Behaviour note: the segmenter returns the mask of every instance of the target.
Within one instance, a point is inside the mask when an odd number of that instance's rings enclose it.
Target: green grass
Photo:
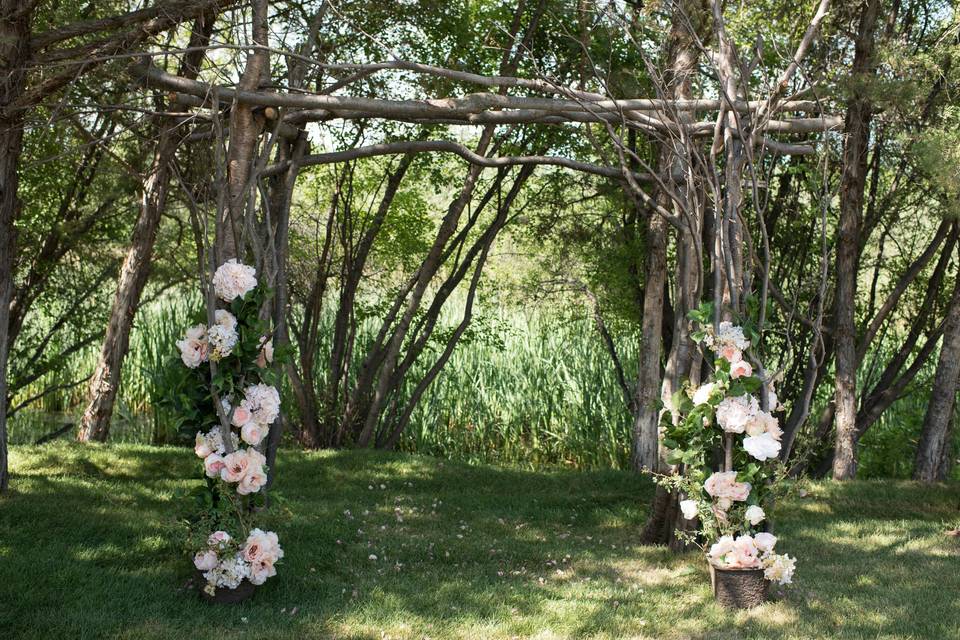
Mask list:
[[[252,601],[231,608],[205,605],[188,585],[190,566],[172,541],[170,527],[177,513],[173,490],[192,485],[196,462],[189,451],[133,445],[94,446],[54,445],[13,448],[14,494],[0,501],[0,626],[4,638],[514,638],[956,638],[960,619],[960,543],[942,533],[960,518],[960,485],[926,488],[907,482],[877,481],[814,485],[808,498],[784,504],[777,523],[783,549],[800,558],[796,582],[774,601],[750,612],[729,614],[712,602],[704,562],[694,554],[677,555],[635,543],[652,487],[643,479],[618,471],[537,473],[462,464],[406,454],[281,452],[278,483],[295,515],[279,529],[286,556],[278,576],[259,589]]]

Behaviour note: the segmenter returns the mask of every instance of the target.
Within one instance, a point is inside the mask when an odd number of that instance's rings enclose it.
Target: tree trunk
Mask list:
[[[641,348],[639,360],[639,372],[636,394],[637,413],[633,428],[633,466],[635,470],[658,470],[658,450],[659,446],[658,427],[660,411],[659,407],[661,375],[661,350],[663,319],[663,306],[666,275],[667,223],[657,212],[651,212],[646,234],[645,286],[643,304]]]
[[[130,247],[124,260],[100,356],[90,384],[88,404],[82,417],[77,437],[79,441],[107,441],[113,409],[121,381],[122,364],[128,350],[130,333],[143,290],[149,275],[153,250],[161,218],[165,208],[168,188],[170,183],[170,166],[177,148],[176,119],[160,116],[155,119],[154,133],[158,140],[149,172],[144,183],[139,216],[131,238]],[[208,42],[215,16],[207,15],[197,19],[189,43],[190,48],[202,47]],[[179,74],[194,80],[197,76],[204,51],[198,50],[186,54]]]
[[[857,352],[855,319],[860,226],[866,177],[872,106],[862,83],[874,75],[874,34],[877,23],[880,0],[868,0],[861,14],[856,43],[852,74],[855,80],[852,96],[848,102],[845,126],[846,136],[841,184],[839,235],[837,246],[837,281],[834,326],[836,350],[836,426],[835,449],[832,471],[835,480],[846,480],[855,477],[857,466],[857,403],[856,394]]]
[[[647,229],[647,254],[642,329],[642,340],[637,398],[637,417],[634,424],[633,467],[664,471],[659,452],[659,412],[656,401],[674,387],[673,381],[661,379],[661,344],[664,326],[664,293],[666,285],[667,221],[656,212],[652,212]],[[710,31],[710,10],[704,0],[686,0],[675,5],[671,31],[664,51],[668,66],[666,93],[672,99],[688,99],[692,97],[692,78],[697,66],[701,49],[696,43],[708,40]],[[675,550],[683,546],[675,534],[676,528],[685,526],[680,515],[678,494],[657,486],[650,513],[640,536],[642,542],[650,544],[666,544]],[[681,273],[675,303],[669,369],[677,375],[690,370],[688,352],[684,345],[687,340],[685,305],[690,302],[687,275]],[[673,167],[680,162],[673,150],[664,145],[659,158],[660,170],[674,174]],[[688,237],[678,239],[678,253],[687,254]],[[692,267],[686,260],[678,260],[684,267]],[[683,235],[700,233],[690,229]]]
[[[251,177],[255,154],[263,124],[263,118],[254,112],[254,106],[244,103],[234,103],[230,111],[229,134],[229,146],[227,154],[227,205],[224,211],[217,213],[220,217],[216,242],[216,261],[218,266],[231,259],[242,260],[244,219],[252,190]],[[268,76],[270,68],[268,51],[264,49],[255,49],[247,56],[246,63],[238,85],[238,90],[253,91],[258,89],[262,81]],[[267,0],[252,0],[253,11],[252,24],[252,41],[254,45],[268,46]]]
[[[13,284],[15,253],[15,221],[18,216],[21,204],[18,197],[18,167],[23,145],[23,111],[10,108],[24,91],[26,79],[25,63],[30,57],[29,47],[31,11],[22,9],[20,0],[0,0],[0,87],[0,493],[5,492],[9,485],[6,420],[7,406],[7,365],[9,349],[8,338],[9,314]]]
[[[913,478],[925,482],[944,481],[948,473],[951,450],[950,436],[957,390],[960,379],[960,276],[958,276],[952,296],[944,330],[943,340],[934,382],[917,451]]]
[[[634,422],[632,456],[634,469],[659,470],[659,412],[658,403],[661,393],[664,293],[666,285],[668,228],[666,220],[655,211],[651,211],[648,218],[645,242],[646,255],[641,346],[636,397],[637,414]],[[696,70],[700,50],[696,45],[697,40],[709,33],[708,6],[701,0],[686,0],[676,4],[670,35],[665,46],[664,55],[668,65],[665,92],[670,99],[688,99],[692,97],[692,77]],[[664,144],[659,159],[661,171],[669,170],[676,162],[674,151]],[[683,314],[682,305],[678,305],[675,316]],[[669,199],[662,198],[663,203],[669,207]]]

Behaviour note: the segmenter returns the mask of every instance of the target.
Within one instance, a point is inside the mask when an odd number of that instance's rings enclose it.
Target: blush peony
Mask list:
[[[735,501],[745,501],[749,496],[751,489],[751,484],[746,482],[737,482],[735,470],[727,472],[715,472],[704,482],[704,488],[709,495],[716,498],[725,499]]]

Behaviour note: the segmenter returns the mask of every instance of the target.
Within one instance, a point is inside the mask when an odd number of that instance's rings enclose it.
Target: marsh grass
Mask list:
[[[287,556],[274,577],[248,603],[221,609],[202,603],[190,582],[190,566],[177,548],[171,527],[179,512],[173,491],[195,484],[196,461],[189,451],[135,445],[81,446],[56,444],[13,448],[14,494],[0,501],[0,625],[6,637],[28,640],[51,638],[250,638],[477,639],[538,638],[753,639],[870,638],[914,640],[955,638],[960,620],[960,545],[943,531],[960,517],[960,485],[924,486],[895,480],[813,484],[808,497],[784,504],[776,522],[783,550],[799,558],[796,583],[757,610],[732,614],[712,603],[705,563],[694,553],[676,555],[635,541],[653,490],[644,478],[616,471],[538,473],[445,461],[423,456],[366,452],[280,453],[278,486],[294,516],[278,526]]]
[[[471,462],[492,463],[528,469],[566,468],[589,469],[628,468],[631,421],[610,360],[592,321],[575,303],[561,308],[504,306],[490,298],[478,312],[471,328],[413,415],[400,447],[404,450]],[[153,375],[175,349],[174,344],[200,300],[172,294],[142,309],[137,317],[111,432],[112,441],[136,443],[169,442],[176,435],[173,420],[152,404]],[[861,441],[861,475],[865,477],[909,477],[935,365],[930,360],[906,392],[884,414]],[[86,384],[50,395],[14,416],[10,426],[10,441],[22,445],[77,419],[84,406]],[[93,370],[99,345],[66,360],[57,370],[18,395],[25,398],[46,386],[83,378]],[[615,327],[616,346],[627,373],[635,371],[639,336],[629,328]],[[360,323],[352,371],[359,371],[364,345],[380,326],[375,314],[368,313]],[[333,318],[326,312],[320,334],[318,363],[326,361]],[[435,342],[408,379],[406,393],[442,347]],[[460,321],[455,303],[443,313],[438,334]],[[812,422],[832,394],[827,383],[812,413]],[[890,353],[871,353],[866,362],[887,361]],[[861,383],[877,376],[875,369],[865,365]],[[288,415],[297,420],[289,393],[285,393]],[[801,447],[822,448],[823,443],[805,442],[801,436]]]

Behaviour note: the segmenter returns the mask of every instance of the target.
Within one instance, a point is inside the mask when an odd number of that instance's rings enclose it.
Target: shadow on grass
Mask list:
[[[191,570],[171,534],[178,507],[170,498],[175,487],[189,487],[198,466],[190,451],[144,447],[59,447],[14,449],[17,495],[0,503],[0,626],[14,637],[126,638],[307,637],[380,638],[638,637],[667,638],[949,637],[958,619],[956,556],[932,537],[957,493],[953,486],[927,493],[899,484],[906,498],[892,496],[874,482],[840,488],[817,486],[815,499],[787,504],[779,532],[784,550],[800,558],[797,584],[782,599],[752,612],[729,614],[712,602],[705,563],[695,554],[678,555],[635,543],[653,489],[647,481],[625,472],[530,472],[465,465],[416,456],[364,452],[282,453],[277,483],[295,516],[278,530],[287,555],[278,572],[248,603],[225,609],[205,605],[187,585]],[[905,500],[914,502],[893,518],[890,505]]]

